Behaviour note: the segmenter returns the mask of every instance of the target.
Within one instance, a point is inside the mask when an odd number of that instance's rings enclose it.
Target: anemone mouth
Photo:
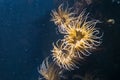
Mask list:
[[[74,15],[77,13],[72,12],[72,8],[68,8],[68,6],[64,8],[64,5],[62,3],[58,8],[58,10],[52,10],[51,17],[52,15],[52,17],[51,21],[55,21],[53,22],[57,25],[59,25],[66,24],[64,25],[68,24],[66,25],[71,24],[69,23],[75,19]]]
[[[56,24],[59,25],[65,24],[65,25],[70,23],[72,21],[70,20],[74,20],[73,19],[69,13],[59,12],[58,11],[58,15],[55,16],[54,14],[54,16],[57,18],[53,18],[56,20]],[[70,17],[71,17],[71,18],[70,19]]]
[[[56,43],[56,45],[53,45],[54,47],[52,51],[53,52],[53,56],[57,56],[58,59],[63,58],[63,60],[67,60],[68,56],[70,56],[70,53],[73,54],[72,52],[73,52],[72,48],[69,48],[69,46],[64,44],[65,43],[58,43],[60,42]]]
[[[67,45],[63,43],[62,44],[62,40],[58,40],[55,45],[53,44],[54,47],[52,51],[53,52],[52,56],[53,54],[53,62],[54,60],[56,64],[57,63],[60,68],[64,68],[65,69],[70,70],[74,69],[74,67],[78,68],[77,67],[75,63],[76,61],[77,63],[76,59],[77,61],[76,57],[77,58],[74,53],[74,50]]]
[[[72,41],[70,42],[73,44],[78,44],[76,43],[80,41],[84,38],[85,34],[84,34],[80,31],[78,31],[76,30],[74,35],[68,35],[71,36]]]
[[[66,23],[67,21],[67,19],[63,16],[62,18],[61,16],[61,21],[62,23]]]
[[[86,22],[80,27],[79,25],[79,27],[75,27],[71,25],[66,28],[67,34],[66,33],[63,40],[65,44],[71,46],[73,49],[74,47],[74,53],[75,51],[78,55],[82,54],[86,56],[90,56],[88,55],[92,53],[88,52],[92,49],[97,49],[95,48],[101,44],[100,38],[101,40],[101,36],[97,35],[99,34],[99,30],[96,30],[98,29],[94,27],[95,25],[97,23],[92,23],[90,24],[94,24],[94,26],[89,26],[91,25],[85,26],[83,25],[86,24],[90,21]],[[81,55],[80,58],[81,60]],[[77,22],[76,24],[78,24]]]

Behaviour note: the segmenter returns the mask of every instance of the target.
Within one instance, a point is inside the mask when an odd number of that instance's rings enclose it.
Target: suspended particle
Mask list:
[[[108,18],[107,23],[111,24],[115,24],[115,20],[113,19],[109,19]]]

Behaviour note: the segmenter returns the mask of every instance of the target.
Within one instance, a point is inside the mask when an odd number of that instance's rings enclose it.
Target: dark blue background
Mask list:
[[[37,80],[38,76],[37,67],[41,64],[42,60],[50,54],[50,50],[52,46],[53,38],[54,38],[53,34],[55,34],[55,28],[51,26],[50,17],[50,12],[52,9],[54,5],[52,0],[46,0],[48,1],[42,0],[0,0],[0,80]]]
[[[59,38],[57,33],[56,35],[56,31],[55,26],[50,20],[51,18],[50,13],[52,9],[56,8],[56,1],[61,1],[59,0],[0,0],[0,80],[37,80],[39,75],[37,71],[37,67],[40,65],[44,58],[51,54],[50,50],[52,49],[52,42],[54,42]],[[119,47],[119,43],[120,39],[119,38],[120,29],[119,20],[120,22],[119,14],[120,6],[115,6],[119,3],[111,4],[111,0],[106,0],[106,3],[103,4],[98,6],[96,4],[90,7],[93,9],[93,14],[95,9],[96,10],[102,10],[100,11],[103,15],[104,21],[110,18],[114,18],[116,21],[115,25],[109,26],[108,27],[109,24],[103,22],[104,26],[101,27],[103,32],[104,32],[103,43],[103,48],[102,54],[98,54],[91,56],[94,62],[90,62],[86,68],[92,67],[92,63],[100,67],[104,68],[107,73],[109,73],[108,76],[114,76],[118,75],[118,69],[120,65],[118,64],[120,60]],[[110,6],[109,4],[108,2],[110,2]],[[103,7],[98,7],[101,6]]]

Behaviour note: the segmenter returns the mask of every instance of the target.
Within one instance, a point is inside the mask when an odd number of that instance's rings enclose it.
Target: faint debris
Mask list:
[[[68,77],[63,75],[59,77],[61,77],[61,79],[68,80]]]
[[[90,5],[92,2],[92,0],[85,0],[88,5]]]
[[[112,0],[113,4],[114,3],[120,4],[120,0]]]
[[[74,74],[76,75],[73,75],[72,79],[75,79],[73,80],[77,79],[82,80],[84,78],[80,75]]]
[[[115,2],[115,0],[112,0],[112,2]]]
[[[77,14],[78,12],[78,14],[83,11],[83,9],[89,5],[90,3],[91,5],[91,0],[90,1],[88,0],[89,1],[85,0],[74,0],[74,2],[73,6],[76,11]]]
[[[95,74],[88,72],[86,72],[84,76],[78,75],[73,75],[72,79],[76,79],[83,80],[94,80]]]
[[[107,77],[106,79],[104,75],[101,71],[97,70],[94,70],[96,71],[92,71],[86,72],[82,79],[83,80],[107,80]]]

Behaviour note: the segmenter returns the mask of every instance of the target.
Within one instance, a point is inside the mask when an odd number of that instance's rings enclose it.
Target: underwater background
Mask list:
[[[104,34],[102,44],[99,49],[98,49],[84,61],[79,70],[76,70],[65,73],[65,76],[67,76],[66,80],[81,80],[71,78],[75,75],[83,75],[87,72],[98,72],[100,79],[94,79],[97,80],[115,80],[115,79],[119,80],[119,76],[120,70],[119,72],[120,64],[120,33],[120,0],[89,0],[84,5],[82,1],[86,1],[88,0],[0,0],[0,80],[38,80],[39,75],[40,75],[37,70],[37,67],[41,64],[44,59],[45,58],[51,54],[52,47],[52,43],[57,40],[61,37],[56,29],[56,26],[50,21],[51,17],[50,12],[51,14],[51,10],[55,9],[62,3],[68,1],[69,5],[71,6],[75,5],[76,7],[75,2],[80,2],[82,3],[82,7],[77,6],[80,8],[84,7],[83,6],[89,10],[87,11],[91,13],[92,18],[100,20],[102,22],[98,25],[101,29],[101,30]]]

